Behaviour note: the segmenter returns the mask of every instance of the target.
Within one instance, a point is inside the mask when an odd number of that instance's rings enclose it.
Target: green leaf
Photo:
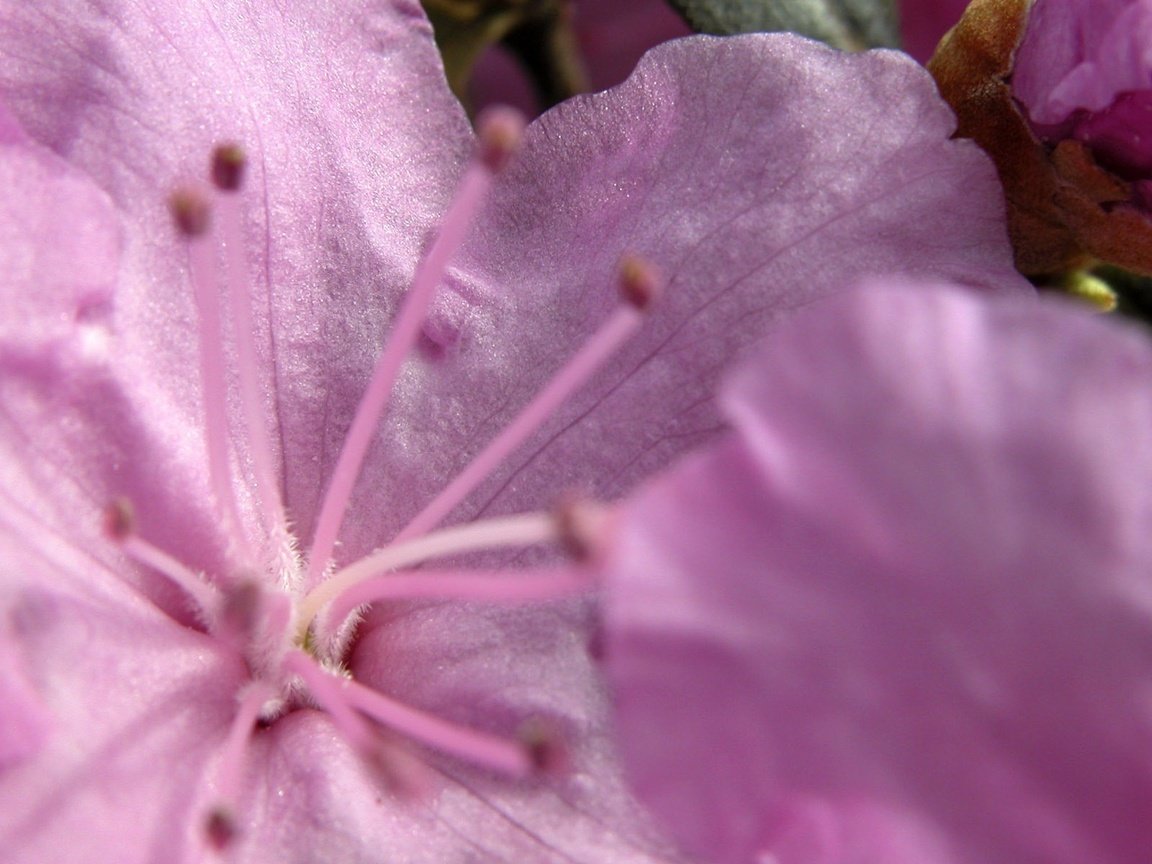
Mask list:
[[[875,47],[900,47],[897,13],[893,0],[668,0],[697,32],[724,35],[753,32],[790,31],[814,38],[841,49],[855,51]]]

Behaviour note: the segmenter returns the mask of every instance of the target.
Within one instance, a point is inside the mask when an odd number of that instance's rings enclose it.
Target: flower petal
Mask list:
[[[617,549],[608,567],[608,668],[618,695],[624,752],[642,798],[653,805],[694,851],[721,862],[749,861],[778,842],[778,821],[796,797],[866,802],[928,831],[946,861],[1087,862],[1130,860],[1152,844],[1149,824],[1133,802],[1152,799],[1152,689],[1152,588],[1146,567],[1152,548],[1152,444],[1145,433],[1152,421],[1152,354],[1143,335],[1103,325],[1077,311],[1033,304],[986,302],[954,289],[871,285],[783,326],[730,382],[723,403],[737,430],[659,479],[622,508]]]
[[[5,523],[3,552],[6,569],[2,613],[10,636],[1,643],[5,665],[16,659],[23,668],[25,683],[36,699],[36,708],[51,716],[50,735],[42,728],[36,758],[19,761],[0,772],[0,841],[11,864],[112,860],[133,864],[158,861],[191,862],[183,856],[209,795],[213,756],[221,748],[235,704],[232,695],[247,673],[239,659],[225,655],[203,634],[176,624],[126,587],[105,591],[96,586],[115,584],[112,575],[96,578],[87,593],[61,591],[55,584],[59,576],[83,565],[90,573],[101,566],[82,554],[61,548],[48,555],[26,545],[14,556],[15,543]],[[24,579],[22,587],[11,585],[12,567]]]
[[[305,535],[393,311],[408,284],[419,253],[445,204],[472,136],[463,113],[447,89],[428,25],[416,1],[325,4],[252,0],[190,6],[168,0],[79,4],[62,1],[35,4],[6,0],[0,6],[0,78],[8,105],[34,138],[54,149],[108,192],[127,226],[126,249],[116,296],[117,376],[131,385],[144,424],[157,429],[202,426],[196,359],[199,342],[184,249],[172,230],[166,202],[174,187],[205,178],[211,149],[222,140],[240,141],[249,153],[246,248],[255,309],[258,351],[269,409],[278,426],[286,498],[292,517]],[[192,453],[199,470],[205,457]]]
[[[298,812],[289,820],[331,818],[355,826],[367,839],[363,848],[372,848],[372,836],[388,841],[398,860],[418,862],[527,861],[585,863],[677,861],[623,783],[607,726],[606,698],[584,641],[589,619],[583,603],[562,603],[547,607],[496,609],[450,604],[402,604],[377,608],[365,622],[349,665],[357,680],[436,716],[503,737],[515,737],[525,721],[536,718],[559,730],[571,747],[571,771],[556,776],[518,782],[471,769],[460,761],[424,749],[420,754],[432,768],[435,808],[405,807],[385,796],[381,809],[378,794],[341,795],[327,802],[319,784],[314,793],[321,798],[308,804],[313,816]],[[305,764],[325,761],[280,755],[273,763],[275,772],[307,771]],[[280,754],[292,754],[294,748],[281,744]],[[276,806],[296,808],[294,803],[280,801]],[[261,821],[274,827],[279,817]]]
[[[1036,124],[1061,124],[1077,109],[1097,111],[1108,107],[1120,93],[1149,89],[1152,54],[1148,47],[1152,31],[1152,4],[1142,0],[1038,0],[1030,11],[1028,24],[1018,49],[1012,77],[1013,91]]]
[[[496,192],[430,323],[429,340],[438,348],[410,387],[424,396],[406,403],[403,420],[386,430],[398,465],[377,486],[410,490],[418,503],[436,491],[418,478],[433,464],[432,476],[448,476],[497,431],[618,302],[616,267],[625,252],[644,256],[665,274],[667,287],[638,337],[458,512],[462,515],[546,506],[565,485],[608,497],[619,495],[677,454],[714,436],[721,424],[710,397],[722,369],[754,340],[793,311],[860,274],[899,271],[1030,293],[1011,265],[998,183],[986,158],[968,143],[950,141],[954,120],[921,67],[894,51],[848,56],[792,35],[755,35],[722,39],[693,36],[649,51],[632,78],[616,89],[564,103],[529,126],[522,154]]]

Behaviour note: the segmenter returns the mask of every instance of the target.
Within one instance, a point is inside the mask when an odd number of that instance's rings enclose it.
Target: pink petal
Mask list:
[[[297,525],[309,532],[317,503],[397,302],[407,285],[419,254],[446,203],[472,138],[463,112],[447,90],[429,27],[417,3],[362,0],[339,4],[242,2],[188,5],[160,0],[106,3],[84,8],[60,0],[35,4],[7,3],[0,19],[0,77],[9,106],[33,137],[58,151],[109,194],[125,222],[127,241],[116,298],[117,376],[130,386],[141,422],[153,429],[190,429],[200,425],[199,382],[186,371],[195,367],[196,336],[186,257],[171,228],[166,199],[175,187],[205,177],[211,147],[223,140],[240,140],[250,156],[248,244],[263,378],[274,383],[268,407],[277,420],[287,503]]]
[[[1030,13],[1027,27],[1017,54],[1012,79],[1013,92],[1026,108],[1032,120],[1039,124],[1061,124],[1077,109],[1098,111],[1107,107],[1120,93],[1148,89],[1152,83],[1152,49],[1148,48],[1152,25],[1152,5],[1146,0],[1037,0]]]
[[[1030,13],[1027,29],[1017,53],[1012,89],[1026,110],[1039,136],[1051,141],[1069,137],[1085,143],[1101,165],[1125,179],[1136,182],[1137,201],[1144,195],[1139,191],[1152,173],[1152,153],[1147,146],[1152,134],[1152,3],[1147,0],[1109,0],[1105,3],[1096,2],[1039,0]]]
[[[11,114],[0,113],[0,181],[6,191],[0,203],[0,276],[5,286],[5,314],[0,324],[0,341],[8,355],[60,349],[66,337],[85,327],[94,328],[110,300],[118,274],[121,248],[120,225],[110,201],[82,174],[51,153],[30,143]],[[98,354],[99,336],[89,330],[89,353]]]
[[[16,563],[27,584],[16,591],[8,578],[3,613],[12,637],[2,643],[7,663],[13,650],[23,663],[28,687],[35,691],[38,705],[51,716],[51,735],[41,741],[35,758],[22,760],[0,772],[0,843],[10,864],[112,860],[131,864],[155,861],[192,862],[182,854],[209,792],[208,781],[234,706],[232,694],[242,679],[242,664],[218,651],[206,635],[179,626],[126,589],[66,594],[52,584],[84,555],[62,547],[42,553],[27,548],[14,560],[12,539],[5,524],[5,562]],[[100,567],[89,560],[84,562],[90,572]]]
[[[411,490],[416,501],[432,493],[418,473],[431,463],[448,475],[493,434],[617,303],[615,267],[624,252],[645,256],[664,272],[668,286],[638,338],[454,516],[548,506],[559,488],[577,486],[604,497],[616,497],[676,455],[712,437],[722,424],[709,397],[723,368],[758,336],[796,309],[862,273],[901,271],[1030,293],[1012,267],[1004,236],[999,186],[984,156],[965,142],[949,141],[954,121],[924,70],[894,51],[848,56],[791,35],[758,35],[723,39],[698,37],[668,43],[650,51],[631,80],[611,91],[566,102],[529,126],[523,150],[483,217],[429,326],[439,353],[419,376],[420,396],[386,435],[406,445],[390,454],[396,466],[378,485]],[[451,405],[456,429],[443,429],[443,405]]]
[[[48,735],[51,724],[50,713],[29,680],[26,665],[11,635],[7,631],[11,626],[6,624],[0,635],[0,775],[8,767],[38,752]]]
[[[1077,310],[976,298],[953,289],[872,284],[783,326],[729,382],[723,404],[736,429],[720,442],[654,481],[621,511],[618,544],[608,567],[608,668],[617,692],[624,752],[638,791],[695,852],[718,862],[750,861],[778,843],[778,821],[797,796],[813,796],[835,815],[844,802],[863,801],[928,836],[943,862],[1097,862],[1135,860],[1152,842],[1143,802],[1152,801],[1152,690],[1152,591],[1146,566],[1152,552],[1152,448],[1144,432],[1152,421],[1152,354],[1143,335],[1088,319]],[[885,860],[925,860],[920,853]]]

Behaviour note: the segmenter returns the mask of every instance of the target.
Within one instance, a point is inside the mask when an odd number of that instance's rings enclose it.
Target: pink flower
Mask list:
[[[692,30],[665,0],[572,0],[570,4],[571,26],[577,49],[577,59],[587,76],[587,86],[594,91],[604,90],[626,80],[646,50],[669,40],[690,35]],[[515,59],[498,45],[487,52],[479,59],[470,89],[475,106],[507,103],[512,104],[531,115],[538,114],[541,107],[529,81]]]
[[[1134,182],[1146,203],[1152,187],[1152,85],[1152,4],[1144,0],[1036,0],[1017,53],[1013,77],[1013,92],[1025,109],[1039,135],[1049,141],[1070,138],[1086,143],[1098,162],[1126,180]]]
[[[904,49],[922,63],[930,59],[939,41],[944,35],[961,17],[967,5],[967,0],[900,0],[900,26]]]
[[[232,861],[653,861],[665,853],[619,781],[584,604],[569,602],[532,606],[443,602],[382,602],[356,626],[334,611],[364,595],[520,601],[572,592],[585,573],[555,552],[556,522],[539,513],[570,487],[613,498],[690,447],[713,438],[722,422],[708,398],[720,369],[777,319],[858,273],[896,270],[993,286],[1012,279],[992,171],[974,147],[949,141],[951,120],[922,71],[893,55],[846,57],[791,37],[682,41],[655,54],[617,91],[568,103],[526,131],[523,148],[484,196],[501,149],[491,136],[481,150],[446,88],[423,13],[411,2],[294,3],[42,3],[0,2],[0,173],[0,267],[9,303],[0,337],[0,846],[11,863],[191,861],[214,845]],[[666,277],[665,295],[626,345],[640,315],[619,301],[618,261],[628,252],[658,263]],[[597,348],[620,348],[593,376],[533,421],[516,416],[571,358]],[[526,776],[564,744],[572,770],[559,776]],[[377,355],[401,357],[407,331],[416,343],[391,388]],[[508,452],[477,473],[466,467],[495,440]],[[423,804],[397,802],[384,784],[423,788]],[[236,189],[241,159],[221,142],[245,143],[247,180]],[[175,190],[182,235],[173,229],[167,202]],[[428,534],[445,516],[465,532]],[[214,150],[217,190],[201,182]],[[439,540],[421,552],[395,538]],[[562,381],[578,385],[595,361]],[[382,421],[364,406],[387,401]],[[403,568],[385,581],[359,576]],[[646,287],[644,267],[627,284]]]
[[[607,565],[607,666],[617,697],[623,753],[641,797],[676,831],[689,852],[714,862],[780,862],[1099,864],[1138,860],[1152,845],[1146,804],[1152,800],[1152,576],[1152,483],[1149,479],[1152,353],[1145,334],[1088,318],[1078,310],[1016,299],[991,301],[947,286],[874,284],[812,308],[779,329],[727,383],[720,399],[733,430],[649,484],[622,507]]]

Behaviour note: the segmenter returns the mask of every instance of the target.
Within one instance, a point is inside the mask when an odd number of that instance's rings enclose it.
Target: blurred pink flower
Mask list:
[[[1031,10],[1025,32],[1017,52],[1012,79],[1013,93],[1022,104],[1038,135],[1050,143],[1067,137],[1084,142],[1101,165],[1134,184],[1146,210],[1152,201],[1152,70],[1152,3],[1147,0],[1037,0]]]
[[[813,306],[781,328],[728,380],[720,401],[733,430],[649,483],[621,507],[606,568],[606,666],[616,694],[623,755],[639,794],[702,860],[721,862],[907,864],[1095,864],[1139,860],[1152,845],[1152,827],[1143,804],[1152,800],[1152,576],[1152,440],[1152,352],[1145,334],[1056,305],[987,299],[946,286],[873,284]]]
[[[900,26],[904,49],[922,63],[930,59],[939,41],[949,29],[957,23],[967,7],[967,0],[900,0]]]
[[[591,90],[598,91],[617,85],[626,79],[647,50],[669,40],[691,35],[691,29],[665,0],[571,0],[572,27],[579,51],[579,58],[585,70]],[[530,81],[513,56],[498,45],[484,53],[477,65],[470,90],[476,107],[497,104],[511,104],[533,117],[541,110]]]
[[[723,425],[709,398],[721,369],[776,320],[861,273],[891,271],[1015,288],[992,169],[974,147],[949,140],[952,120],[923,71],[894,55],[845,57],[791,36],[681,41],[654,52],[630,81],[608,94],[570,101],[527,130],[522,149],[484,198],[491,160],[468,160],[476,141],[446,86],[426,20],[414,2],[93,3],[0,1],[0,136],[0,272],[8,291],[0,338],[0,842],[7,863],[191,861],[205,844],[229,847],[229,861],[397,861],[661,861],[664,853],[619,780],[584,605],[568,601],[528,609],[456,603],[387,603],[345,627],[322,612],[351,565],[381,546],[401,569],[445,552],[513,545],[453,559],[486,574],[407,570],[378,590],[478,598],[563,592],[581,573],[533,541],[557,538],[551,519],[484,521],[547,508],[568,487],[615,498]],[[618,261],[629,252],[660,264],[666,293],[638,334],[582,388],[534,423],[513,419],[569,357],[637,325],[618,297]],[[383,347],[402,346],[405,330],[416,338],[377,430],[361,400]],[[490,441],[512,428],[530,436],[473,487],[442,497]],[[223,141],[245,142],[248,180],[237,192],[230,150],[216,161],[218,192],[199,184],[210,154]],[[420,536],[446,516],[471,530],[418,555],[394,538]],[[517,779],[545,757],[559,735],[570,749],[571,771],[563,776]],[[383,792],[378,771],[399,785],[429,783],[432,806],[404,806]],[[178,187],[185,234],[174,233],[166,201]],[[351,437],[367,449],[358,473],[341,455]],[[424,714],[385,718],[384,694]],[[426,313],[401,309],[438,282]],[[441,279],[434,261],[462,238]],[[325,492],[346,483],[350,504]]]

